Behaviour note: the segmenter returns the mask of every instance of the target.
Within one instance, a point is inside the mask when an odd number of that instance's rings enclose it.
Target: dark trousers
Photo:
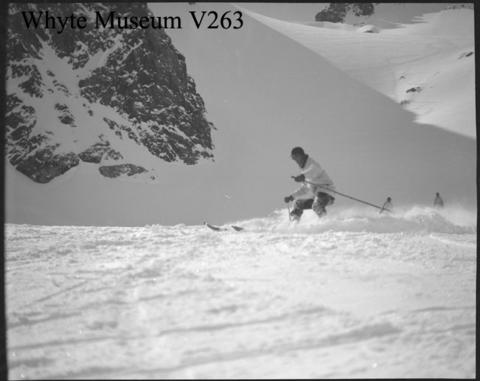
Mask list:
[[[303,213],[304,209],[312,209],[320,217],[326,214],[325,206],[333,204],[335,199],[331,195],[322,192],[318,192],[315,198],[309,199],[299,199],[294,201],[293,209],[290,214],[294,220],[299,220]]]

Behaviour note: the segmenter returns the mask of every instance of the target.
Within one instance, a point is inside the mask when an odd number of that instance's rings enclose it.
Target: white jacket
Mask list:
[[[292,195],[295,199],[302,198],[310,198],[315,196],[319,192],[323,192],[334,196],[333,192],[329,192],[327,188],[335,190],[335,187],[332,181],[324,169],[314,160],[309,156],[305,164],[303,169],[301,170],[301,174],[304,174],[306,182],[304,182],[303,186],[293,193]],[[315,185],[309,183],[327,186],[328,188]]]

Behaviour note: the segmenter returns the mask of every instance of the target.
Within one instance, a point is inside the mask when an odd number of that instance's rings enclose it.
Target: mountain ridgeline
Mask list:
[[[147,166],[157,162],[182,162],[191,166],[201,159],[213,159],[213,147],[211,132],[215,127],[206,119],[204,102],[196,90],[194,81],[187,73],[185,59],[176,49],[164,31],[160,29],[94,29],[91,22],[83,29],[65,28],[62,33],[43,27],[27,28],[23,12],[34,14],[47,13],[65,17],[75,14],[93,18],[96,12],[114,12],[120,16],[152,16],[146,4],[138,3],[11,4],[9,8],[7,55],[6,155],[8,161],[19,171],[37,183],[47,183],[83,162],[97,164],[99,175],[111,178],[130,176],[142,173],[149,175]]]

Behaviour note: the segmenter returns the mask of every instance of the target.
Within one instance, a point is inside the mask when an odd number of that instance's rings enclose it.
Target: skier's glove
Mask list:
[[[297,176],[292,177],[294,178],[294,181],[299,182],[303,182],[305,181],[305,177],[304,174],[301,174]]]
[[[290,196],[285,197],[284,200],[285,203],[288,203],[294,200],[294,197],[290,195]]]

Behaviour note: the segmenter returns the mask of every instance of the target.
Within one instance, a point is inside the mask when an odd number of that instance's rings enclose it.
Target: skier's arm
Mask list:
[[[326,173],[322,167],[316,162],[312,162],[309,166],[302,171],[302,173],[312,185],[319,185],[327,188],[328,189],[329,187],[334,188],[331,180]]]
[[[302,174],[311,176],[321,172],[323,170],[319,167],[318,163],[317,165],[312,161],[308,167],[302,169],[300,172]]]
[[[301,171],[301,174],[307,179],[311,182],[315,183],[319,183],[322,178],[323,170],[320,165],[312,160],[308,166]]]

